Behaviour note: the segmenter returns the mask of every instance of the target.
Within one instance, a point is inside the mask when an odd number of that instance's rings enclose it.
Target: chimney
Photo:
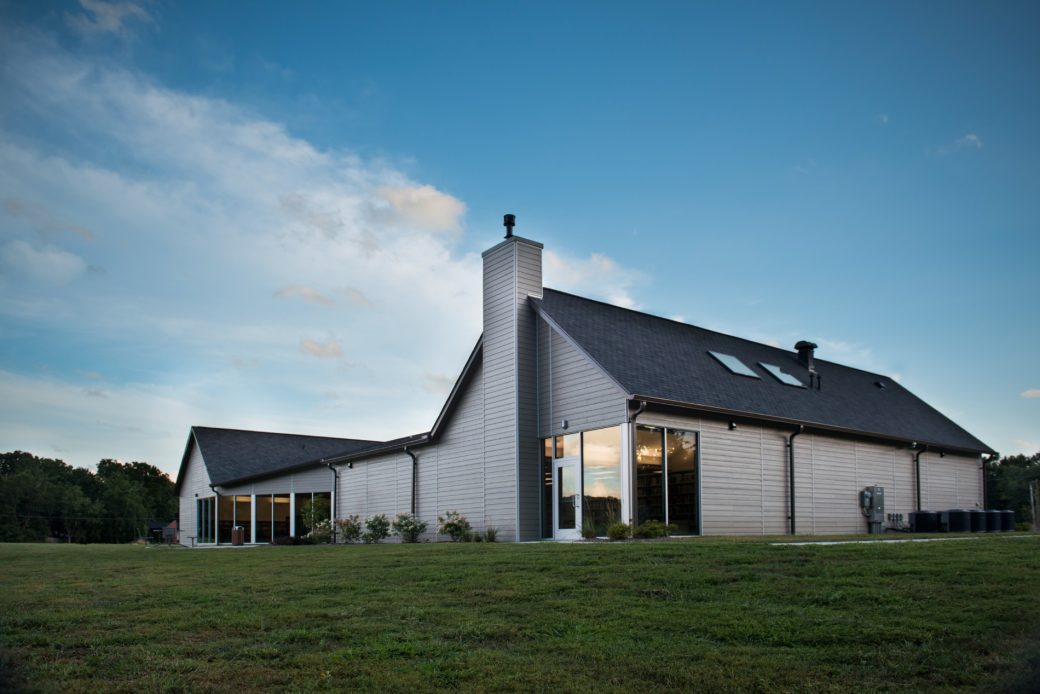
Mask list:
[[[540,538],[539,493],[541,462],[537,436],[536,319],[528,298],[542,296],[542,244],[512,234],[516,219],[514,215],[504,215],[505,239],[482,254],[483,264],[483,409],[484,471],[486,492],[484,521],[499,528],[504,540]]]
[[[816,344],[806,340],[802,340],[796,343],[795,348],[798,354],[798,359],[811,373],[815,373],[814,355],[814,351],[817,347]]]

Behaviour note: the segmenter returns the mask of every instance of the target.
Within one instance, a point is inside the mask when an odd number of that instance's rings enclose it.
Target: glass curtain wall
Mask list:
[[[651,519],[675,525],[677,534],[699,534],[698,500],[697,433],[647,426],[638,426],[636,433],[636,521],[639,525]]]
[[[297,536],[303,536],[309,533],[317,522],[330,519],[331,509],[331,492],[316,492],[312,493],[297,493],[295,502],[296,522],[295,530]]]
[[[234,497],[228,496],[218,496],[218,543],[231,543],[232,539],[232,528],[234,525]]]
[[[641,524],[649,520],[665,521],[663,463],[663,429],[655,427],[638,426],[636,432],[636,523]]]
[[[582,488],[582,526],[592,526],[598,536],[605,536],[609,524],[621,520],[621,426],[558,436],[543,440],[542,459],[542,538],[554,537],[553,510],[558,501],[570,499],[576,494],[576,480],[560,478],[561,499],[553,499],[554,460],[576,457],[580,459]],[[559,507],[561,528],[572,522],[574,511],[573,502]],[[571,473],[561,472],[565,476]]]
[[[252,535],[251,502],[251,496],[238,495],[234,499],[234,526],[241,526],[244,530],[244,537],[246,542],[256,542]]]
[[[290,494],[277,494],[272,496],[272,517],[273,541],[290,538]]]
[[[257,505],[256,512],[257,532],[252,541],[259,543],[268,543],[274,540],[272,525],[272,495],[266,494],[264,495],[257,495],[256,500]]]
[[[215,543],[215,529],[214,520],[216,505],[216,497],[196,498],[196,543]]]
[[[621,520],[621,431],[619,426],[582,433],[582,447],[583,493],[582,516],[583,529],[591,525],[597,536],[606,536],[609,525]]]

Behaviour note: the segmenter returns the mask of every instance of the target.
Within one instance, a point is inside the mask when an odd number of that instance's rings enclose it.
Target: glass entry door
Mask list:
[[[579,539],[582,521],[581,507],[580,470],[580,457],[557,458],[554,462],[553,491],[554,520],[555,540]]]

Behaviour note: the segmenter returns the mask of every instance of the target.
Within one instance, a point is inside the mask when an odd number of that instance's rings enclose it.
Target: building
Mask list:
[[[270,497],[272,535],[294,533],[300,494],[327,495],[336,516],[414,513],[435,528],[438,514],[458,510],[479,530],[494,525],[503,540],[574,539],[587,527],[601,535],[614,520],[637,523],[653,519],[675,524],[678,535],[864,533],[858,492],[875,484],[886,490],[886,512],[905,515],[916,509],[981,508],[984,500],[982,458],[993,450],[890,378],[816,358],[814,343],[802,341],[789,351],[549,289],[542,285],[542,244],[513,235],[508,215],[506,239],[483,254],[483,332],[431,430],[389,443],[193,428],[178,477],[182,541],[223,541],[223,526],[248,516],[252,528],[264,527]],[[246,539],[267,542],[266,529]]]

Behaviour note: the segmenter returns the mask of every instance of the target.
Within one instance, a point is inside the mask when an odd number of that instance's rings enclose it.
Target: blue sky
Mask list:
[[[192,423],[378,439],[427,430],[480,331],[479,253],[500,237],[503,212],[518,214],[518,233],[546,243],[546,284],[784,347],[806,337],[820,344],[817,356],[890,375],[1002,453],[1040,451],[1040,171],[1040,8],[1034,3],[384,3],[1,2],[0,16],[0,445],[90,466],[103,457],[149,461],[174,474]]]

